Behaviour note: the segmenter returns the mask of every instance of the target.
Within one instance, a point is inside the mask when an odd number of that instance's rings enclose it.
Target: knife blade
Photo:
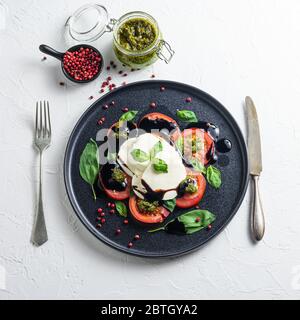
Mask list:
[[[253,236],[256,241],[260,241],[263,237],[265,232],[265,221],[263,209],[258,185],[259,177],[262,171],[262,162],[261,143],[259,126],[257,114],[255,106],[253,101],[248,95],[245,99],[246,109],[248,124],[248,146],[249,166],[250,166],[249,170],[253,180],[252,206],[251,211],[251,228]]]
[[[247,117],[248,123],[248,151],[249,155],[250,175],[259,175],[262,171],[262,160],[261,147],[260,132],[257,114],[255,106],[253,101],[248,95],[245,100],[246,104]]]

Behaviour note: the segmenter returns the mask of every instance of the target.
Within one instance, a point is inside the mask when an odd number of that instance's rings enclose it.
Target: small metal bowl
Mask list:
[[[65,52],[60,52],[46,45],[43,44],[39,46],[39,50],[44,53],[53,57],[61,61],[61,67],[64,74],[66,78],[75,83],[79,83],[81,84],[90,82],[94,80],[99,76],[103,69],[104,62],[102,54],[94,47],[89,45],[84,44],[80,44],[75,46],[73,46],[70,48]],[[97,74],[92,78],[87,80],[77,80],[72,77],[65,69],[63,63],[63,59],[66,52],[74,52],[81,48],[87,48],[91,49],[97,53],[101,59],[99,70]]]

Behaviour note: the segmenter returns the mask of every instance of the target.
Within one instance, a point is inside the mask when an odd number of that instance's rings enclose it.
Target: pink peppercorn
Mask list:
[[[68,51],[64,54],[63,61],[63,67],[67,74],[72,78],[79,81],[83,81],[90,80],[94,77],[99,73],[102,61],[101,56],[97,52],[92,49],[86,48],[87,49],[81,48],[79,50],[73,51]]]
[[[140,238],[141,238],[139,234],[136,234],[134,237],[135,240],[140,240]]]

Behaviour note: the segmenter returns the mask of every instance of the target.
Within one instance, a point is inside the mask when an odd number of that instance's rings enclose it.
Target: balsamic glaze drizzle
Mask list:
[[[191,128],[198,128],[203,130],[207,132],[214,141],[214,143],[208,151],[206,155],[206,159],[208,160],[210,164],[216,163],[218,160],[218,156],[217,152],[221,153],[225,153],[230,152],[231,148],[232,148],[232,144],[230,140],[225,138],[219,140],[220,130],[218,126],[210,122],[198,121],[199,122],[189,124],[186,128],[186,129]]]
[[[123,171],[119,165],[115,162],[113,163],[106,163],[102,168],[100,171],[100,177],[103,184],[106,189],[120,191],[124,191],[126,188],[128,183],[126,177],[124,182],[119,182],[113,179],[112,176],[113,171],[115,168],[119,169]]]
[[[151,132],[151,130],[161,130],[165,129],[171,132],[174,130],[178,128],[178,127],[175,123],[167,121],[167,120],[159,118],[157,119],[150,119],[146,117],[145,117],[140,121],[139,126],[139,128],[142,129],[147,132]]]

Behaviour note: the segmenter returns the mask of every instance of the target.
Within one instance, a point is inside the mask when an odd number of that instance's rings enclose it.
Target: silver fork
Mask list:
[[[51,140],[51,126],[50,119],[49,102],[44,101],[44,102],[41,101],[36,103],[36,112],[35,135],[35,144],[39,151],[39,188],[38,203],[37,210],[34,223],[31,240],[36,246],[40,246],[45,243],[48,239],[47,231],[45,223],[43,204],[42,195],[42,155],[44,150],[49,147]]]

